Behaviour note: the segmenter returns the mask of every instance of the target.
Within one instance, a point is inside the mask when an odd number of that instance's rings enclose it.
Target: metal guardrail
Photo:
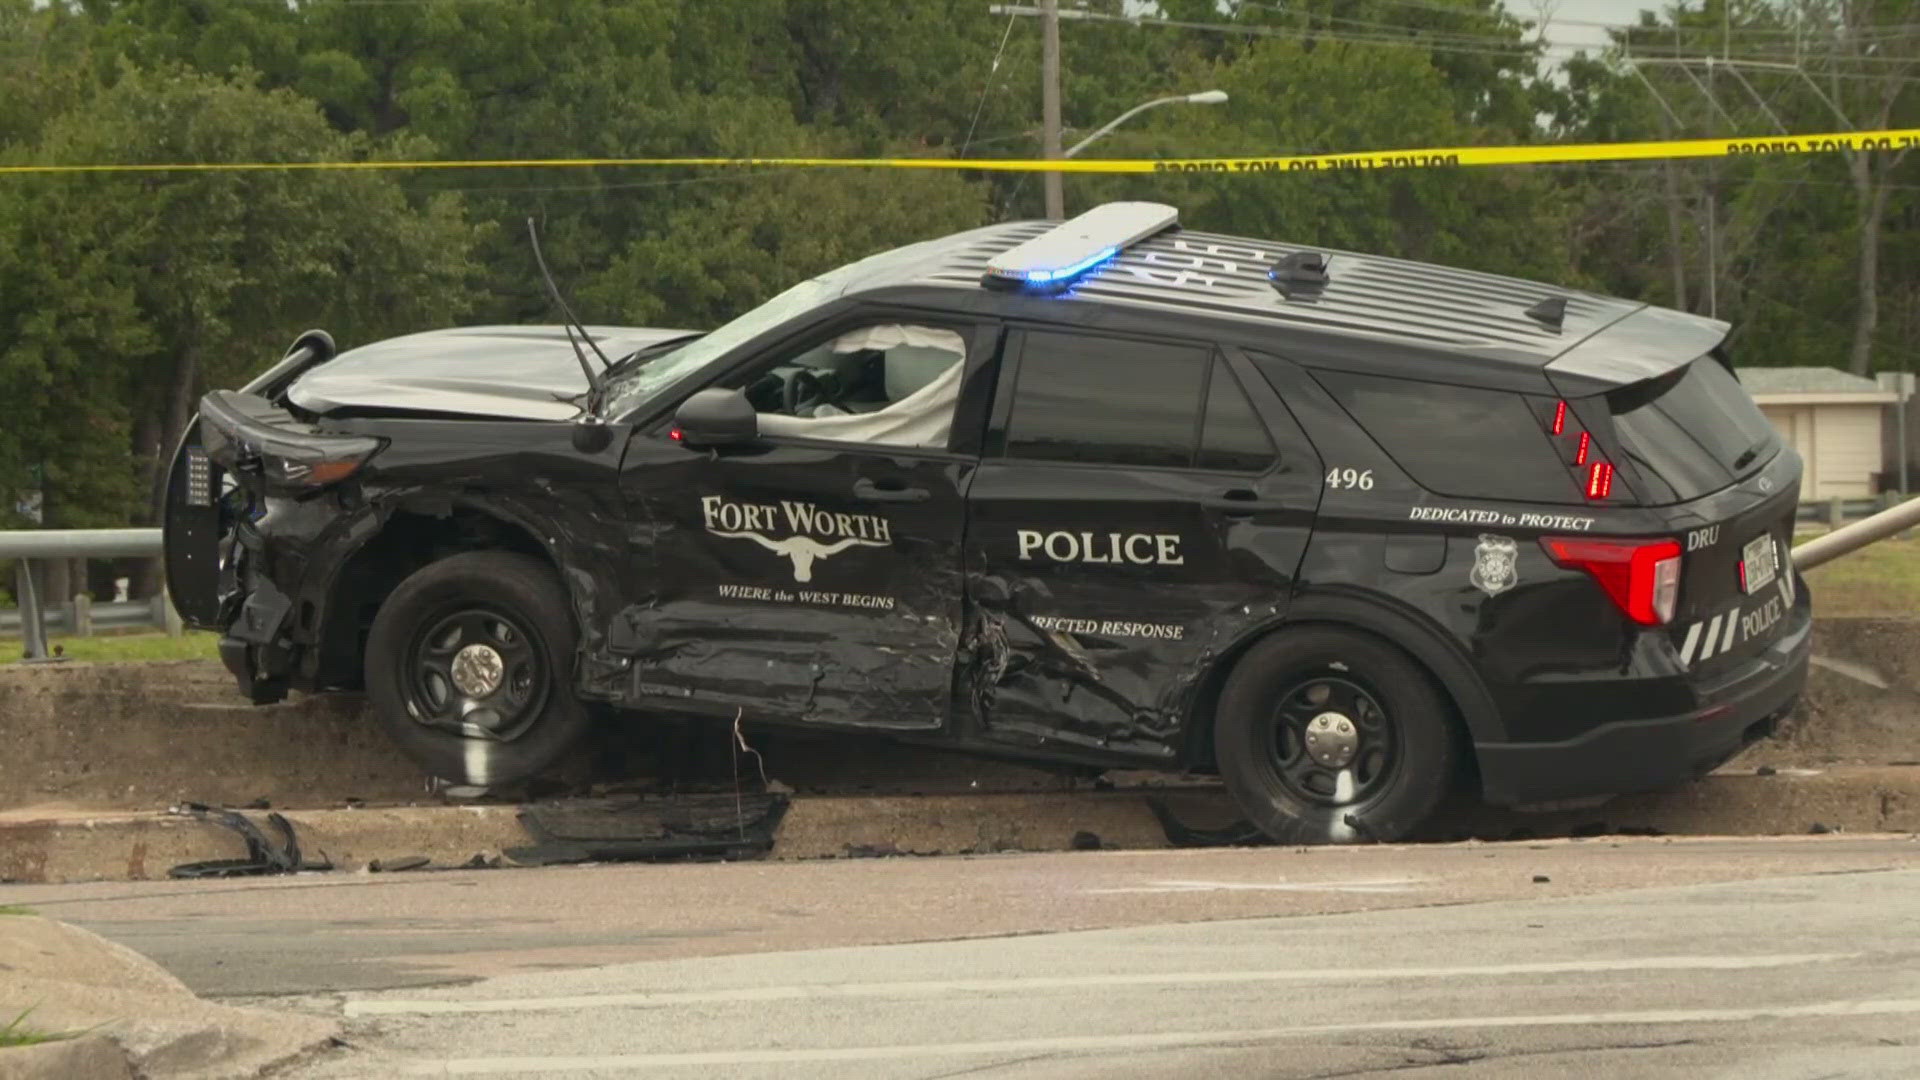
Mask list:
[[[46,659],[46,630],[49,624],[62,626],[71,634],[86,634],[93,628],[157,625],[176,635],[183,631],[179,618],[165,593],[150,600],[95,604],[80,596],[49,611],[38,596],[30,568],[32,560],[48,558],[154,556],[163,552],[160,529],[0,531],[0,559],[16,559],[16,590],[21,603],[18,613],[0,612],[0,634],[12,630],[21,633],[26,659]],[[1801,505],[1799,518],[1828,521],[1835,529],[1792,550],[1793,565],[1804,571],[1905,530],[1920,527],[1920,497],[1885,508],[1886,498],[1876,500],[1836,500]],[[1868,516],[1842,526],[1841,510],[1860,509]]]
[[[1797,520],[1801,522],[1823,523],[1835,529],[1847,522],[1866,518],[1897,505],[1902,501],[1901,496],[1890,492],[1875,498],[1845,499],[1832,499],[1801,503],[1797,509]]]
[[[42,625],[47,631],[60,630],[75,636],[85,636],[89,630],[114,630],[136,628],[165,628],[166,617],[162,607],[168,603],[166,596],[156,596],[150,599],[109,602],[91,602],[78,612],[73,602],[50,606],[42,605],[41,613]],[[0,609],[0,636],[22,636],[25,617],[19,609]]]
[[[137,529],[0,531],[0,559],[16,559],[15,586],[20,610],[10,619],[21,635],[24,655],[27,660],[47,659],[46,629],[49,619],[31,568],[36,559],[139,557],[158,556],[162,551],[162,533],[158,528]],[[131,609],[144,609],[146,624],[158,624],[175,636],[182,632],[181,623],[165,593],[151,601],[94,605],[84,595],[56,608],[53,620],[66,626],[69,633],[85,635],[95,626],[143,625]],[[0,612],[0,632],[7,628],[8,617]]]
[[[1808,570],[1865,546],[1920,525],[1920,498],[1914,498],[1815,538],[1793,549],[1791,555],[1795,567],[1802,571]]]

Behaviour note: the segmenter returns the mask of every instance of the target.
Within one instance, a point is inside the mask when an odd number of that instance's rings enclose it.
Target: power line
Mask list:
[[[1332,31],[1278,27],[1267,24],[1234,22],[1212,23],[1144,16],[1114,15],[1077,9],[1062,9],[1061,20],[1195,31],[1207,33],[1312,41],[1317,40],[1422,50],[1428,52],[1491,56],[1515,60],[1543,60],[1546,52],[1585,49],[1570,43],[1556,43],[1544,40],[1471,44],[1449,44],[1408,35],[1357,34]],[[990,13],[1035,16],[1039,9],[1027,5],[995,4],[989,8]],[[1835,77],[1879,81],[1885,76],[1858,73],[1822,71]],[[1716,58],[1717,63],[1731,62]]]
[[[988,97],[995,85],[994,79],[1017,18],[1009,14],[1008,22],[1001,41],[990,65],[984,84],[965,138],[957,155],[963,157],[971,140]]]

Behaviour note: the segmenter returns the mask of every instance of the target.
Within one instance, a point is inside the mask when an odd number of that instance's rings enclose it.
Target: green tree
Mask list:
[[[0,188],[0,297],[32,298],[0,305],[0,387],[12,392],[26,419],[0,486],[19,487],[22,464],[44,464],[49,525],[106,525],[150,518],[164,481],[155,465],[177,440],[202,389],[232,384],[275,359],[300,329],[325,325],[346,343],[443,324],[468,306],[476,230],[453,195],[415,207],[391,176],[363,171],[23,177]],[[68,162],[281,161],[362,157],[366,141],[332,131],[314,106],[288,91],[261,91],[248,83],[172,69],[151,72],[127,67],[110,88],[49,123],[30,153],[33,160]]]
[[[1561,202],[1546,178],[1521,171],[1427,170],[1334,170],[1264,174],[1171,173],[1129,177],[1070,177],[1070,201],[1076,205],[1119,198],[1157,198],[1175,203],[1192,227],[1330,247],[1379,252],[1537,277],[1564,278],[1567,262]],[[1268,38],[1209,72],[1208,81],[1230,92],[1224,106],[1182,111],[1168,109],[1136,130],[1115,132],[1109,154],[1121,157],[1165,147],[1170,156],[1183,143],[1221,157],[1473,143],[1479,132],[1455,114],[1442,72],[1427,64],[1418,48],[1335,42],[1312,43]]]

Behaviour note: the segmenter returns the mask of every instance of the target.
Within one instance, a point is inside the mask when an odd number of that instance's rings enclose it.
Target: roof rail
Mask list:
[[[1178,209],[1163,204],[1144,202],[1115,202],[1100,205],[988,260],[981,284],[991,288],[1061,291],[1132,244],[1178,225]]]

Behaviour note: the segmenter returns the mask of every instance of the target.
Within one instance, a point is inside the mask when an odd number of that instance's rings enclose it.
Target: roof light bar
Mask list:
[[[1051,292],[1065,287],[1123,251],[1129,245],[1178,225],[1178,210],[1171,206],[1144,202],[1117,202],[1100,205],[990,259],[982,280],[986,286],[1000,288],[1032,288]]]

